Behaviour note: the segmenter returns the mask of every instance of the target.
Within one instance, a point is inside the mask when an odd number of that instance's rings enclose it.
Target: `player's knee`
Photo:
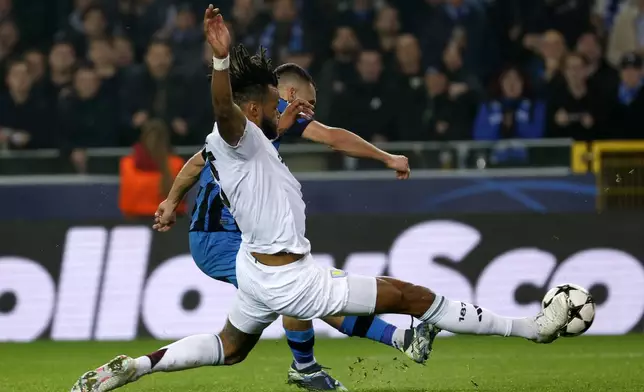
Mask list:
[[[432,291],[422,286],[414,285],[407,282],[401,290],[403,294],[403,305],[405,309],[405,313],[413,316],[419,318],[424,315],[426,311],[430,308],[434,301],[435,295]]]
[[[247,358],[248,354],[248,352],[237,351],[237,352],[231,354],[230,356],[226,355],[225,359],[224,364],[228,366],[234,365],[242,362]]]
[[[382,305],[388,309],[377,309],[377,313],[385,313],[390,312],[394,313],[407,314],[417,317],[422,316],[434,301],[435,295],[427,288],[391,278],[379,278],[380,282],[378,288],[378,301],[380,302],[382,293],[383,300]]]
[[[401,309],[404,298],[402,290],[391,282],[388,278],[377,278],[377,296],[375,312],[379,314],[384,313],[401,313]]]
[[[282,317],[283,328],[288,331],[306,331],[313,328],[312,321],[299,320],[294,318],[288,317]]]
[[[228,365],[228,366],[237,364],[245,360],[248,355],[248,350],[244,349],[243,345],[239,345],[233,340],[228,337],[223,333],[220,336],[224,352],[224,365]]]
[[[259,338],[260,335],[250,335],[240,331],[229,322],[219,334],[221,341],[224,354],[224,365],[233,365],[244,361],[252,349]]]

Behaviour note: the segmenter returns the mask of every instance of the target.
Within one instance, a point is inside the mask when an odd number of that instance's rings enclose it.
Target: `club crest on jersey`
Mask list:
[[[342,278],[347,276],[347,274],[345,271],[337,269],[333,269],[330,271],[332,278]]]

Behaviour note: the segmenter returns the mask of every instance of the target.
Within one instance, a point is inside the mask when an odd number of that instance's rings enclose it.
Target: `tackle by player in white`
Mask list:
[[[221,333],[189,336],[142,357],[118,356],[106,364],[81,376],[71,390],[84,392],[113,390],[151,373],[176,371],[204,366],[234,365],[244,360],[258,341],[262,331],[280,315],[306,320],[338,315],[403,314],[422,320],[405,350],[409,355],[427,359],[438,331],[445,330],[456,333],[521,337],[540,343],[549,343],[557,339],[568,318],[569,306],[565,295],[555,295],[549,306],[534,317],[516,318],[503,317],[476,305],[448,299],[426,288],[388,277],[370,277],[349,274],[317,265],[310,254],[310,244],[305,235],[305,207],[299,185],[266,136],[277,133],[277,81],[265,53],[250,57],[242,46],[230,53],[230,36],[219,10],[210,5],[204,16],[204,32],[215,56],[211,86],[214,110],[217,116],[217,127],[207,139],[206,153],[223,190],[222,199],[227,203],[242,232],[242,245],[237,257],[237,277],[239,285],[236,301]],[[279,124],[288,127],[301,115],[312,115],[311,103],[295,99],[283,113]],[[162,231],[174,223],[174,208],[161,207],[155,227]],[[178,204],[176,194],[184,194],[181,172],[168,196]],[[347,390],[339,384],[336,390]]]

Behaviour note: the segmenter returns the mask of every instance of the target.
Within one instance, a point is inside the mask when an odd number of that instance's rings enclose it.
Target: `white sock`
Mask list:
[[[451,301],[441,296],[437,295],[432,305],[421,319],[435,325],[443,330],[455,333],[466,334],[512,336],[523,337],[529,339],[533,339],[537,338],[537,326],[532,318],[517,319],[500,316],[486,309],[470,304],[458,301]]]
[[[149,374],[151,371],[152,364],[150,358],[146,356],[143,356],[136,358],[136,371],[134,376],[133,379],[136,380],[145,375]]]
[[[210,334],[201,334],[187,337],[162,348],[156,352],[136,359],[137,365],[136,379],[144,375],[155,372],[170,372],[206,366],[212,366],[223,365],[224,361],[224,350],[220,339],[218,335]],[[154,359],[157,363],[153,364]]]
[[[406,330],[402,328],[396,328],[396,329],[392,337],[392,341],[393,347],[397,348],[398,349],[402,349],[404,346],[404,342]]]

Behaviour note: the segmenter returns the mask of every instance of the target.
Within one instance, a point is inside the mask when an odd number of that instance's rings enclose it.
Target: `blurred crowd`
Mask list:
[[[493,140],[517,138],[573,138],[579,140],[644,138],[644,106],[642,59],[644,52],[644,0],[220,0],[216,5],[221,8],[236,41],[254,49],[261,45],[267,48],[275,63],[294,62],[308,69],[315,77],[318,90],[317,119],[334,126],[344,127],[372,141]],[[210,0],[0,0],[0,119],[0,149],[58,148],[82,164],[84,148],[128,146],[140,140],[141,130],[152,121],[169,135],[170,145],[199,145],[211,129],[213,120],[207,75],[211,54],[202,37],[201,17]]]

